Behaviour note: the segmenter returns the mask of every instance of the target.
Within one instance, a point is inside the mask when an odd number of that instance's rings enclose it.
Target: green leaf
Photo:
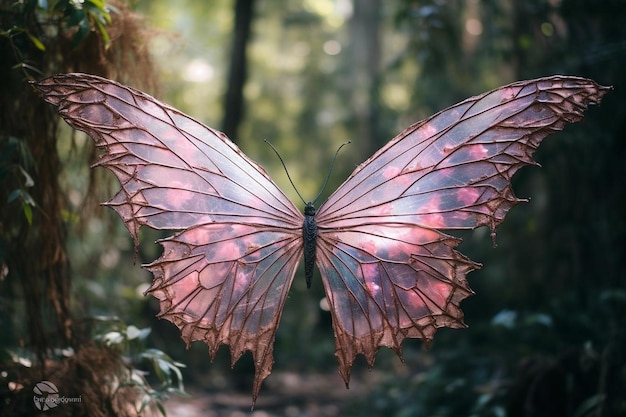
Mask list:
[[[150,334],[151,330],[150,328],[146,328],[140,329],[133,325],[131,325],[126,329],[126,333],[128,340],[139,339],[139,340],[143,340]]]
[[[82,25],[86,22],[89,27],[88,20],[86,13],[82,10],[71,9],[67,9],[66,12],[68,16],[68,20],[67,22],[68,26],[78,26]]]
[[[101,340],[104,341],[105,344],[109,346],[116,345],[121,343],[125,340],[123,336],[120,332],[114,331],[113,332],[109,332],[101,336]]]
[[[7,203],[10,203],[14,201],[20,197],[21,196],[22,190],[18,189],[16,189],[12,191],[7,198]]]
[[[105,48],[109,47],[111,43],[110,37],[107,30],[103,23],[102,23],[98,20],[96,20],[96,24],[99,30],[105,44]]]
[[[109,13],[105,10],[96,7],[90,6],[92,5],[87,4],[85,8],[86,12],[87,13],[91,16],[97,21],[103,24],[106,24],[111,22],[111,18]]]
[[[32,216],[33,218],[32,211],[32,207],[28,204],[24,203],[23,205],[22,203],[22,209],[25,217],[29,225],[32,225]]]
[[[159,401],[158,402],[157,400],[156,405],[160,412],[164,417],[167,415],[163,404]]]
[[[46,49],[45,45],[36,37],[28,32],[26,32],[26,34],[35,47],[41,51],[45,51]]]
[[[31,207],[35,207],[36,205],[35,201],[29,193],[23,190],[22,191],[21,196],[23,200],[24,203],[30,205]]]
[[[140,406],[138,410],[139,413],[142,413],[145,408],[150,402],[153,399],[148,395],[144,395]]]
[[[511,329],[515,327],[518,316],[517,311],[507,309],[503,309],[494,316],[491,321],[491,325],[496,326],[501,326],[506,328]]]
[[[34,185],[34,181],[30,175],[26,171],[25,169],[20,166],[19,169],[22,174],[25,178],[25,182],[24,185],[26,187],[31,187]]]
[[[131,380],[127,383],[129,383],[129,385],[141,387],[144,389],[148,390],[148,387],[146,386],[146,382],[143,376],[146,373],[136,369],[133,369],[131,375]]]
[[[182,381],[179,383],[179,388],[175,388],[171,387],[167,389],[167,392],[170,393],[177,395],[182,397],[189,398],[192,396],[189,394],[181,388],[180,387],[182,387]]]
[[[87,5],[91,4],[92,5],[96,8],[104,12],[106,12],[106,6],[104,1],[102,0],[88,0],[86,1]]]
[[[75,47],[79,46],[86,38],[89,34],[91,29],[88,17],[83,13],[83,18],[80,22],[78,26],[79,28],[74,37],[72,41],[72,46]]]

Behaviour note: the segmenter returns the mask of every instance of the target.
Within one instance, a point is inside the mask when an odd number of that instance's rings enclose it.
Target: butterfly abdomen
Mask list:
[[[315,220],[315,209],[312,203],[308,203],[305,207],[304,214],[305,216],[303,224],[304,259],[306,284],[307,282],[307,288],[311,287],[312,276],[315,263],[316,242],[317,232],[317,224]]]

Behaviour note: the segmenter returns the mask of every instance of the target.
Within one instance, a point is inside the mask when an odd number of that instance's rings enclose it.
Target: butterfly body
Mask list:
[[[522,166],[535,164],[531,156],[544,137],[581,118],[589,103],[597,103],[608,89],[581,77],[556,76],[514,83],[464,101],[404,130],[359,167],[317,210],[309,203],[302,214],[268,176],[265,170],[241,152],[226,136],[144,93],[115,82],[88,74],[59,74],[35,84],[47,101],[59,107],[59,112],[72,127],[87,132],[104,152],[98,164],[109,168],[119,178],[121,189],[107,204],[119,213],[137,244],[141,225],[178,232],[160,242],[164,250],[160,258],[145,267],[155,276],[148,292],[160,300],[160,316],[176,324],[187,344],[199,339],[207,344],[212,357],[222,343],[229,346],[233,365],[245,351],[251,351],[256,372],[253,389],[254,401],[273,364],[273,343],[285,301],[299,262],[304,255],[307,287],[317,264],[332,317],[339,371],[347,385],[356,355],[363,355],[371,367],[379,347],[388,347],[400,354],[404,338],[418,338],[429,344],[438,327],[465,328],[460,302],[472,294],[465,275],[481,266],[455,250],[460,240],[441,231],[489,226],[493,234],[509,210],[521,201],[515,197],[509,179]]]
[[[303,227],[303,246],[304,258],[305,276],[307,288],[310,288],[316,259],[317,225],[315,218],[316,211],[312,202],[310,202],[305,205]]]

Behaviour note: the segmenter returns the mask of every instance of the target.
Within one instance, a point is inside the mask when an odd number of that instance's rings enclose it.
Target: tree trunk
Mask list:
[[[378,142],[379,124],[379,100],[378,87],[381,68],[381,47],[380,30],[381,0],[364,0],[354,3],[354,12],[351,23],[352,51],[352,66],[354,73],[353,97],[352,98],[353,108],[356,114],[355,119],[357,127],[357,134],[364,146],[365,155],[370,155],[381,146]]]
[[[222,131],[234,141],[237,139],[237,129],[243,118],[244,111],[243,88],[245,84],[247,68],[247,63],[246,52],[251,33],[251,26],[253,15],[253,8],[254,0],[235,0],[235,21],[231,51],[230,56],[230,65],[228,77],[228,83],[224,101],[224,116],[222,124]]]

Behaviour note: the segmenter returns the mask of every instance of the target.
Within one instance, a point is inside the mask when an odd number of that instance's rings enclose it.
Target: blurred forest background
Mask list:
[[[138,255],[119,217],[97,204],[108,199],[118,187],[109,172],[88,169],[96,156],[91,141],[65,126],[27,83],[55,73],[77,71],[99,74],[140,88],[203,122],[226,132],[250,157],[260,162],[295,203],[299,201],[265,138],[279,150],[304,199],[317,195],[337,146],[349,139],[353,143],[342,151],[322,200],[360,163],[405,127],[465,98],[517,80],[560,74],[584,76],[614,87],[599,107],[592,107],[582,121],[547,139],[535,157],[543,168],[525,168],[513,178],[516,194],[532,200],[514,209],[497,232],[497,247],[493,249],[487,229],[455,234],[464,238],[459,250],[485,266],[468,277],[477,295],[463,302],[468,330],[440,329],[429,351],[415,341],[404,342],[404,364],[386,348],[379,353],[374,369],[368,373],[365,361],[357,362],[348,392],[337,374],[330,315],[319,306],[324,294],[319,278],[307,292],[302,273],[297,273],[276,339],[274,371],[263,386],[254,416],[621,416],[626,415],[626,285],[624,268],[626,149],[626,0],[289,0],[278,2],[263,0],[136,0],[129,2],[97,0],[0,0],[0,375],[0,415],[33,415],[33,385],[42,380],[55,381],[63,396],[83,395],[82,404],[63,404],[44,415],[131,415],[166,407],[170,415],[238,416],[249,410],[253,366],[246,355],[231,372],[225,347],[211,365],[205,345],[196,342],[187,351],[174,326],[156,319],[157,302],[142,295],[152,276],[138,265],[157,259],[161,248],[152,242],[164,235],[145,229]],[[179,371],[191,397],[182,397]]]

